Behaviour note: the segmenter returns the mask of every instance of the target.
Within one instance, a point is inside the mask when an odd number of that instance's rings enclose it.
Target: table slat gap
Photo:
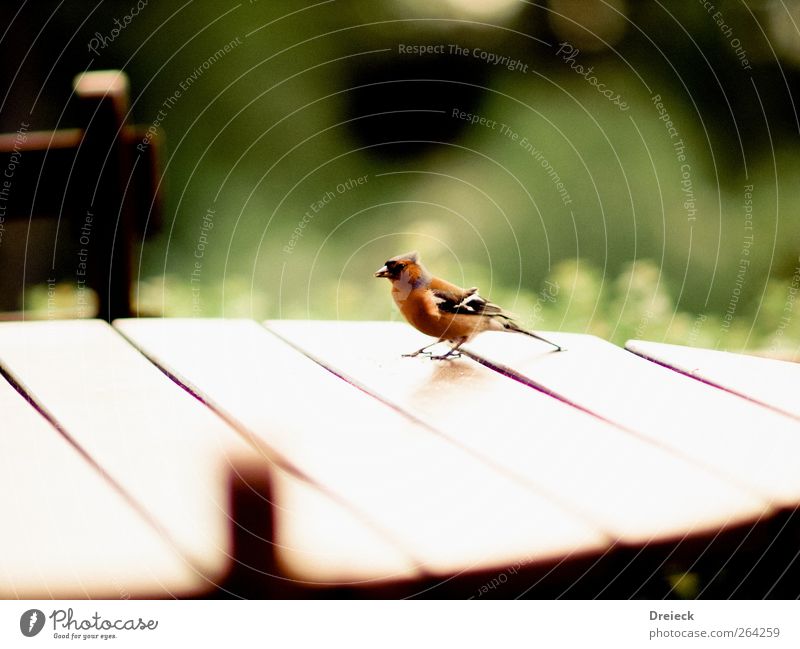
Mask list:
[[[754,385],[747,386],[740,380],[733,384],[731,374],[732,367],[726,368],[729,376],[723,377],[708,364],[715,355],[722,359],[732,355],[744,364],[763,365],[763,370],[769,371],[768,364],[774,364],[775,370],[786,365],[795,370],[796,378],[800,383],[800,365],[789,362],[737,354],[715,350],[697,349],[675,345],[637,340],[629,340],[625,345],[626,350],[641,358],[687,377],[737,396],[750,402],[800,422],[800,405],[794,411],[787,408],[785,403],[779,406],[779,399],[770,399],[762,394],[757,395],[753,393]],[[700,365],[690,370],[686,363],[687,358],[695,354]],[[750,368],[741,367],[741,372]],[[681,354],[676,358],[672,358],[676,354]]]

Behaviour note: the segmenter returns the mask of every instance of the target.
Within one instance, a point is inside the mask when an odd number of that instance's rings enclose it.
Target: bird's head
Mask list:
[[[393,282],[402,282],[414,286],[427,278],[427,272],[422,265],[417,252],[412,252],[399,255],[386,261],[384,266],[374,273],[376,278],[388,278]]]

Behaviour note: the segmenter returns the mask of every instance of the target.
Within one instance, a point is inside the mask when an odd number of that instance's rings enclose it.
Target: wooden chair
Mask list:
[[[85,72],[74,79],[74,91],[78,100],[81,128],[33,132],[23,122],[17,132],[0,135],[0,222],[7,235],[0,242],[0,253],[6,257],[6,291],[21,288],[36,282],[73,281],[80,297],[82,289],[94,289],[98,299],[97,316],[108,321],[132,314],[130,290],[131,286],[133,240],[153,232],[160,225],[161,203],[160,179],[158,160],[161,136],[156,130],[129,125],[129,87],[127,75],[120,70]],[[43,218],[57,219],[52,245],[37,249],[29,236]],[[9,261],[9,247],[17,245],[7,230],[15,222],[28,225],[16,230],[24,250]],[[21,312],[4,318],[17,319]],[[23,268],[8,268],[19,262]],[[87,312],[78,315],[92,316],[96,314]]]

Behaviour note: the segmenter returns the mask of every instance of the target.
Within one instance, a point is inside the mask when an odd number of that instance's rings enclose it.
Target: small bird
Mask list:
[[[487,331],[506,331],[527,335],[551,345],[561,352],[562,347],[534,333],[527,331],[515,323],[512,316],[479,295],[477,287],[465,289],[431,275],[421,263],[418,252],[414,251],[389,259],[374,275],[378,278],[388,278],[392,283],[392,296],[402,314],[409,323],[424,334],[435,337],[436,341],[412,353],[402,355],[413,358],[439,342],[448,341],[452,346],[445,354],[430,357],[441,360],[460,356],[459,348],[478,334]]]

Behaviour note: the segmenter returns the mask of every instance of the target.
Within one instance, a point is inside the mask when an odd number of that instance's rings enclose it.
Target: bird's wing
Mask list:
[[[485,299],[477,293],[477,287],[465,289],[456,286],[442,280],[436,280],[431,283],[430,289],[433,294],[434,300],[439,311],[445,313],[469,315],[497,315],[506,317],[501,308]]]

